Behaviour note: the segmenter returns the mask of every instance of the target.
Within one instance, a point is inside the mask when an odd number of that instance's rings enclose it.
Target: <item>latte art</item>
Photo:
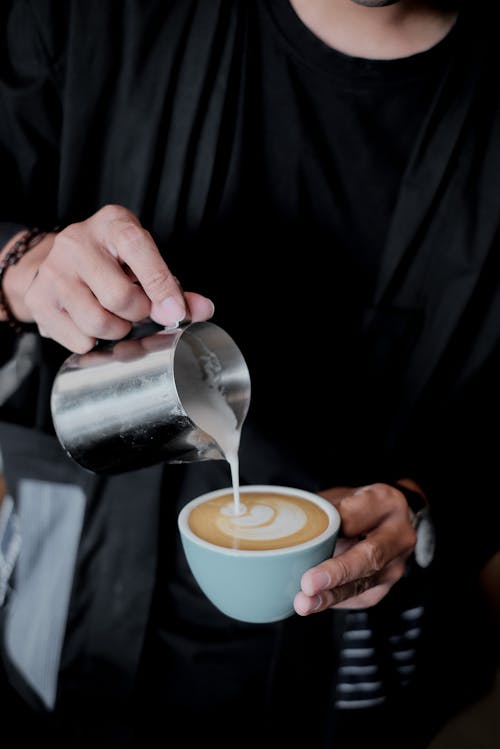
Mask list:
[[[245,493],[242,497],[240,512],[235,514],[232,494],[226,494],[207,501],[195,507],[189,516],[189,525],[192,531],[201,538],[219,546],[251,550],[267,550],[297,545],[305,542],[321,534],[328,527],[328,518],[325,512],[313,502],[296,496],[280,494],[257,494]]]
[[[307,514],[297,505],[284,500],[280,497],[268,497],[260,501],[262,502],[249,507],[243,503],[240,514],[235,515],[233,509],[233,502],[221,508],[217,523],[218,528],[227,535],[237,539],[265,540],[282,538],[303,529],[307,522]]]

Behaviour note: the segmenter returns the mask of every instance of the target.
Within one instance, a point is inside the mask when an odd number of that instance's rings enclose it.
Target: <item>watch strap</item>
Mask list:
[[[386,482],[391,486],[397,489],[405,496],[410,512],[410,521],[417,534],[417,540],[415,549],[412,555],[418,567],[427,568],[431,563],[434,557],[436,541],[434,525],[429,511],[429,507],[427,501],[420,493],[406,487],[396,482]]]
[[[391,486],[401,492],[405,497],[411,511],[416,515],[429,506],[422,494],[396,482],[387,482],[388,485]]]

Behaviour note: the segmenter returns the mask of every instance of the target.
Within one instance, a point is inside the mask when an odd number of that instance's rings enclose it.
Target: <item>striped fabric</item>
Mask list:
[[[389,688],[394,689],[394,685],[400,688],[408,687],[412,682],[412,676],[415,670],[416,647],[422,630],[421,623],[424,610],[422,606],[416,606],[402,611],[397,621],[392,624],[394,630],[388,633],[388,649],[382,653],[378,650],[375,635],[370,627],[368,614],[366,610],[349,611],[346,616],[346,626],[343,637],[339,671],[335,697],[335,708],[347,710],[369,708],[382,705],[387,699]]]
[[[77,549],[84,516],[85,497],[80,487],[73,485],[23,479],[19,485],[16,509],[21,539],[21,546],[14,573],[14,582],[7,601],[5,632],[5,648],[9,658],[48,708],[52,708],[55,702],[58,670],[65,629]]]
[[[10,495],[5,495],[0,506],[0,607],[3,606],[10,588],[10,581],[20,549],[21,541],[18,518],[14,511],[14,501]]]

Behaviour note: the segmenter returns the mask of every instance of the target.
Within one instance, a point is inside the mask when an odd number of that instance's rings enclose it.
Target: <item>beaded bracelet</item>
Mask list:
[[[4,323],[13,328],[15,332],[20,333],[33,327],[32,323],[25,323],[16,319],[11,311],[3,291],[3,280],[6,270],[11,266],[15,265],[26,253],[40,242],[46,236],[47,232],[36,227],[33,227],[25,232],[14,244],[12,248],[5,255],[0,261],[0,310],[3,314],[3,318],[0,322]]]

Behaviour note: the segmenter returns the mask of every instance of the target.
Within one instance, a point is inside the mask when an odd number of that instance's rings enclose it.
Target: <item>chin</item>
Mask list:
[[[398,3],[401,0],[352,0],[354,3],[368,7],[382,7]]]

